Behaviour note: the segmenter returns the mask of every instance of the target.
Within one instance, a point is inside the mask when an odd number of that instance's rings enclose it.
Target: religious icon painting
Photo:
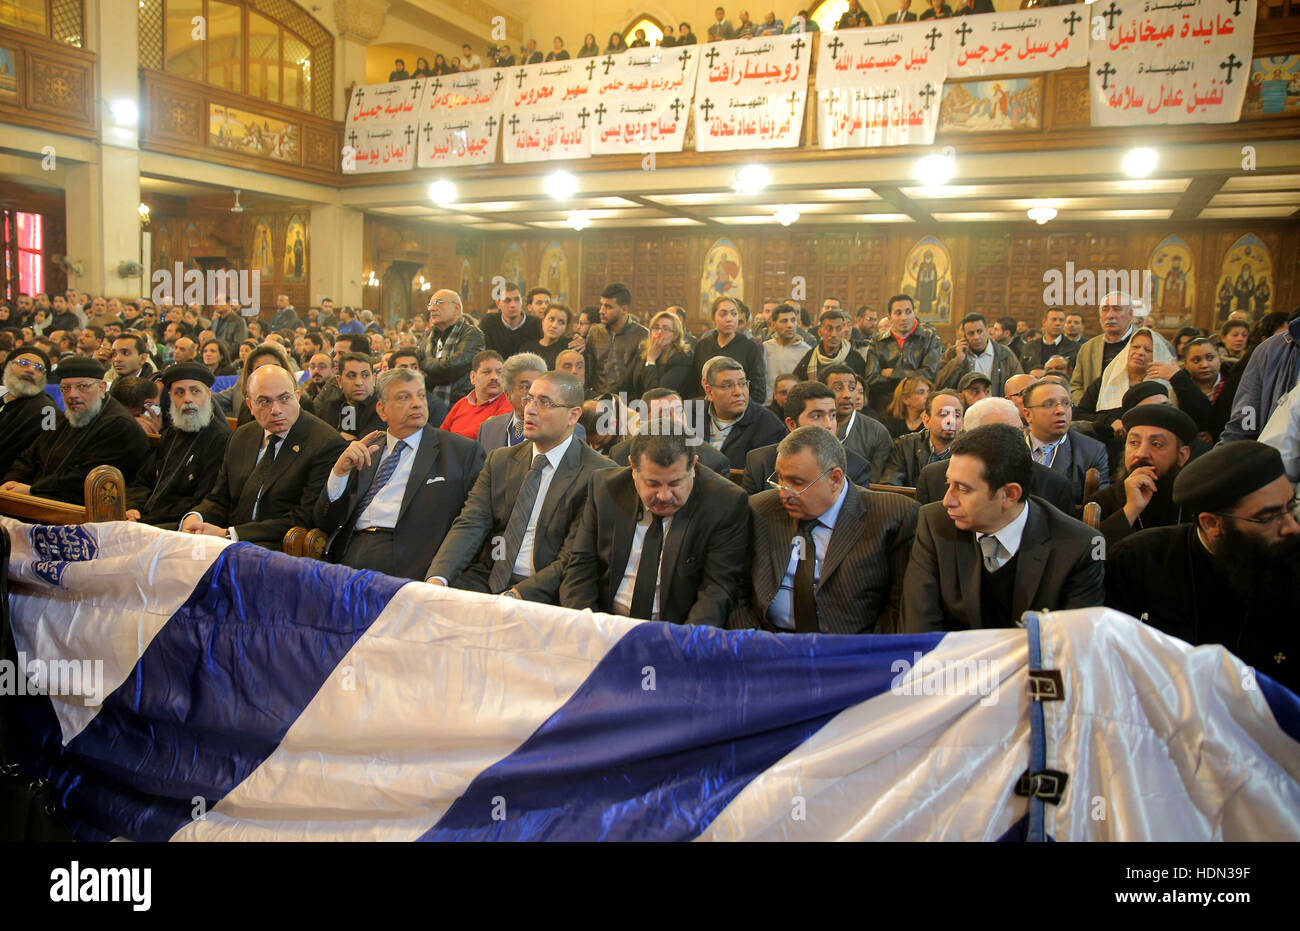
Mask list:
[[[1252,233],[1241,236],[1227,251],[1222,262],[1219,284],[1216,288],[1216,302],[1215,323],[1220,324],[1235,312],[1245,313],[1247,321],[1253,324],[1272,309],[1271,300],[1272,278],[1271,255],[1266,245]]]
[[[1153,294],[1148,323],[1159,328],[1173,329],[1189,325],[1193,317],[1195,288],[1193,255],[1186,243],[1178,236],[1169,236],[1160,242],[1152,252],[1148,264],[1152,277]]]
[[[1040,75],[1018,78],[1005,78],[989,81],[946,82],[944,86],[938,129],[960,132],[985,132],[1039,130],[1041,123],[1043,79]]]
[[[732,241],[726,238],[720,238],[711,246],[706,255],[701,281],[701,312],[707,317],[713,301],[719,297],[726,296],[743,300],[744,282],[740,253]]]
[[[1285,55],[1252,59],[1249,78],[1242,110],[1242,118],[1254,117],[1293,116],[1300,112],[1300,55]]]
[[[951,315],[953,287],[952,266],[949,252],[940,240],[930,235],[919,240],[910,250],[905,261],[900,291],[909,295],[915,300],[918,319],[929,322],[948,323]]]
[[[261,275],[267,276],[269,281],[274,272],[273,259],[273,243],[270,223],[268,219],[261,218],[256,221],[253,229],[252,268],[259,271]]]
[[[187,269],[196,269],[200,267],[196,257],[200,250],[201,238],[197,224],[190,222],[184,229],[184,240],[185,260]]]
[[[295,214],[290,220],[286,229],[284,260],[284,282],[302,282],[306,280],[307,260],[307,245],[305,225],[301,217]]]
[[[471,293],[473,278],[471,265],[468,258],[462,258],[458,279],[459,283],[459,293],[463,304],[477,306]]]
[[[153,241],[156,245],[154,252],[154,269],[167,269],[170,275],[172,272],[171,235],[168,227],[164,225],[159,227],[154,231]]]
[[[544,287],[551,292],[553,302],[569,304],[569,280],[567,254],[563,244],[556,240],[546,245],[542,254],[539,280],[539,286]]]
[[[511,242],[506,248],[501,261],[501,273],[508,282],[516,284],[523,293],[527,288],[524,275],[525,261],[524,249],[518,242]],[[498,296],[494,294],[493,300]]]
[[[0,97],[7,98],[17,98],[18,82],[14,51],[7,47],[0,46]]]

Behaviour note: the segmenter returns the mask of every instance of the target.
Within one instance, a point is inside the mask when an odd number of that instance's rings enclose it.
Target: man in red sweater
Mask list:
[[[455,402],[440,428],[475,440],[483,421],[498,414],[509,413],[512,409],[509,397],[503,390],[502,369],[503,362],[500,354],[492,350],[483,350],[474,357],[470,377],[472,388],[471,393]]]

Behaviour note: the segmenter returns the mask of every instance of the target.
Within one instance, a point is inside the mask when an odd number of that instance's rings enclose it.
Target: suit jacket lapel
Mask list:
[[[307,432],[305,420],[300,416],[281,442],[263,483],[263,497],[289,466],[300,454],[302,442]]]
[[[698,511],[697,500],[703,492],[698,481],[698,471],[703,466],[697,466],[697,479],[691,495],[685,505],[673,516],[671,525],[664,539],[660,565],[670,567],[669,573],[661,573],[659,581],[659,609],[662,616],[667,604],[674,574],[671,568],[678,565],[678,555],[693,518]]]
[[[387,435],[382,435],[377,441],[380,446],[380,451],[374,455],[371,464],[357,471],[358,479],[354,507],[364,499],[377,473],[381,457],[387,442]],[[359,515],[354,513],[351,518],[355,520]]]
[[[790,561],[793,538],[798,530],[797,521],[780,505],[779,500],[773,498],[774,517],[772,521],[773,535],[770,544],[772,555],[772,576],[770,580],[770,596],[767,600],[769,604],[779,591]]]
[[[539,517],[539,525],[549,521],[557,505],[581,470],[582,448],[579,440],[573,438],[553,476]]]
[[[1012,603],[1013,619],[1018,619],[1022,613],[1032,609],[1034,596],[1037,591],[1047,561],[1048,549],[1043,544],[1047,542],[1048,536],[1045,517],[1041,509],[1028,502],[1029,513],[1018,553]]]
[[[436,431],[426,426],[422,430],[419,446],[414,460],[400,507],[398,517],[399,523],[419,491],[426,483],[437,459],[440,445]]]
[[[973,533],[953,527],[955,533],[954,560],[951,570],[958,583],[963,605],[972,629],[983,627],[980,611],[982,561]]]
[[[617,520],[613,529],[610,563],[608,568],[609,586],[609,596],[611,603],[626,569],[635,532],[639,501],[635,486],[629,478],[625,487],[620,490],[616,501],[620,514],[631,518]]]
[[[859,538],[860,526],[866,521],[867,515],[862,499],[862,495],[850,486],[829,541],[818,579],[818,586],[824,583],[852,549]]]

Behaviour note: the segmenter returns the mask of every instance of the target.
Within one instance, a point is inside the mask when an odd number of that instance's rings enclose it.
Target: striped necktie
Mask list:
[[[404,440],[399,439],[388,456],[381,464],[365,496],[356,512],[359,518],[377,495],[385,486],[391,478],[397,467],[402,453],[408,446]]]

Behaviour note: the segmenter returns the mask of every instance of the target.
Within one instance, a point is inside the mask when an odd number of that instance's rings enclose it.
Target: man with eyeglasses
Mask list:
[[[53,430],[59,424],[58,412],[53,400],[45,390],[47,373],[53,369],[48,355],[36,346],[23,346],[15,351],[6,362],[3,371],[3,392],[0,396],[0,475],[6,474],[19,455],[37,440],[43,429]]]
[[[815,425],[796,428],[779,444],[772,487],[750,498],[754,533],[747,597],[732,623],[780,633],[895,633],[904,577],[916,527],[917,505],[906,496],[865,490],[847,480],[845,449],[829,430]]]
[[[1174,503],[1193,516],[1191,522],[1141,531],[1110,547],[1106,566],[1107,604],[1193,645],[1218,643],[1254,668],[1294,691],[1300,689],[1300,627],[1295,622],[1296,579],[1300,564],[1300,501],[1284,473],[1281,455],[1273,448],[1256,441],[1244,440],[1217,447],[1186,465],[1174,485]]]
[[[494,415],[481,423],[477,432],[477,441],[486,454],[503,446],[514,446],[523,442],[524,403],[534,380],[547,371],[546,362],[539,356],[532,353],[519,353],[505,360],[501,370],[505,395],[509,398],[511,410],[506,413]]]
[[[639,434],[631,439],[628,467],[594,472],[582,518],[563,553],[564,572],[559,594],[560,605],[647,620],[724,627],[743,585],[749,534],[748,498],[738,487],[712,470],[700,467],[696,454],[680,433]]]
[[[1057,381],[1044,379],[1032,384],[1023,391],[1022,398],[1028,425],[1025,435],[1033,460],[1065,476],[1071,482],[1074,506],[1082,506],[1086,473],[1091,467],[1098,470],[1102,489],[1109,484],[1109,462],[1106,447],[1098,441],[1071,429],[1073,410],[1068,391]]]
[[[99,465],[116,466],[129,484],[150,452],[149,441],[128,410],[107,394],[103,365],[92,359],[72,357],[59,363],[53,374],[64,400],[65,414],[53,430],[42,429],[35,443],[23,450],[7,471],[1,490],[52,498],[80,505],[85,503],[84,481],[90,470]]]
[[[334,428],[299,407],[299,390],[291,372],[275,363],[256,368],[249,376],[244,398],[255,420],[239,427],[231,438],[216,481],[209,495],[180,521],[180,531],[255,543],[269,549],[280,550],[285,533],[295,525],[308,526],[313,508],[332,467],[347,444]]]
[[[425,374],[430,399],[436,399],[449,408],[470,392],[470,377],[474,359],[485,347],[485,339],[482,331],[463,315],[461,297],[453,290],[441,289],[433,293],[427,306],[429,317],[428,339],[421,368]]]
[[[583,407],[584,389],[577,377],[552,370],[534,381],[524,401],[524,443],[492,451],[467,501],[426,572],[426,582],[553,604],[558,593],[564,567],[560,554],[586,503],[591,473],[615,465],[572,435]]]
[[[739,362],[724,354],[712,358],[705,364],[701,381],[708,406],[704,424],[704,441],[726,455],[734,469],[743,469],[750,450],[781,441],[784,431],[781,423],[765,406],[751,401],[745,371]]]
[[[1011,401],[1018,411],[1022,427],[1027,424],[1027,417],[1024,407],[1023,392],[1031,385],[1039,381],[1035,376],[1028,374],[1019,374],[1007,379],[1004,388],[1004,399]]]
[[[836,426],[836,393],[818,381],[801,381],[792,386],[787,395],[784,411],[786,428],[791,432],[805,426],[819,426],[833,433]],[[779,444],[772,444],[749,451],[742,486],[748,494],[755,495],[772,487]],[[846,449],[846,474],[853,483],[862,487],[868,486],[872,479],[871,462]]]

